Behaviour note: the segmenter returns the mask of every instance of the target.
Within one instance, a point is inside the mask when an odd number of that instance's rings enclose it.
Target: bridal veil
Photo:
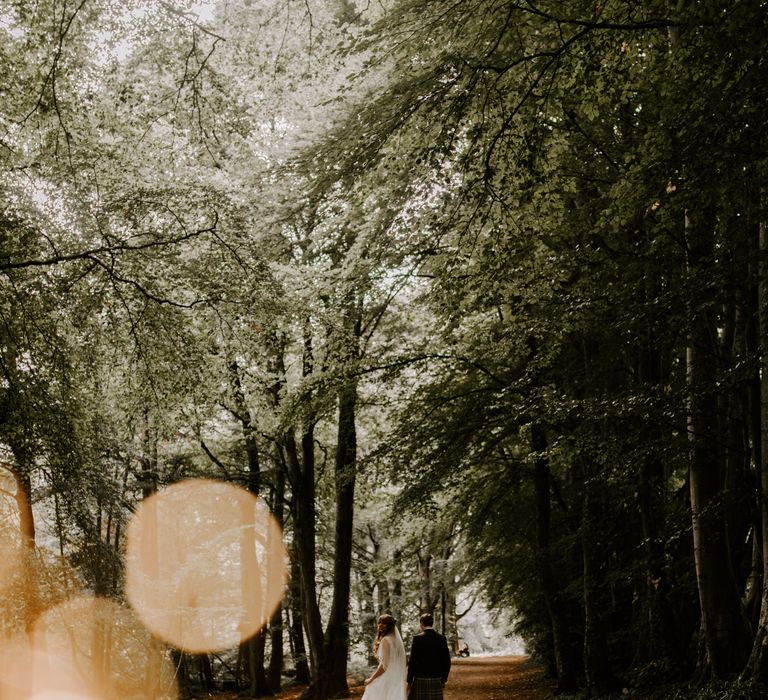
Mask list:
[[[396,625],[394,631],[381,639],[378,650],[378,656],[381,664],[385,669],[384,673],[379,676],[367,686],[363,696],[364,700],[405,700],[406,670],[406,654],[402,638]]]

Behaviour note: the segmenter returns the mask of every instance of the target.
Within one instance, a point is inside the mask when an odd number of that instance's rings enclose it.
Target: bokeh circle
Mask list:
[[[177,648],[197,653],[229,648],[250,637],[265,625],[282,598],[286,579],[286,553],[281,530],[263,500],[238,487],[219,481],[196,479],[178,483],[145,499],[139,506],[129,524],[126,535],[126,596],[139,617],[154,634]]]

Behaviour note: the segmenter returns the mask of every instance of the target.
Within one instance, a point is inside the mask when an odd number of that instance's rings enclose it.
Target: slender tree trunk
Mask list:
[[[65,553],[65,539],[62,515],[61,514],[61,507],[59,495],[54,492],[54,513],[56,525],[56,530],[58,542],[59,556],[64,559]]]
[[[316,676],[323,648],[323,632],[316,587],[315,502],[315,463],[313,428],[301,437],[303,459],[299,460],[297,449],[293,436],[289,434],[284,437],[290,472],[293,496],[291,500],[294,528],[294,540],[297,562],[300,574],[300,582],[302,621],[307,635],[310,669],[312,677]]]
[[[240,422],[245,446],[247,465],[247,486],[249,492],[258,497],[260,493],[261,479],[260,458],[255,426],[250,410],[247,404],[240,374],[240,369],[236,359],[230,359],[229,368],[235,414]],[[250,675],[250,696],[255,698],[273,694],[268,682],[265,669],[265,630],[266,620],[258,620],[259,631],[244,643],[248,656]],[[250,532],[250,541],[243,541],[243,567],[245,574],[244,585],[260,587],[259,565],[256,560],[255,539],[255,532]],[[249,625],[255,621],[249,617],[258,613],[254,610],[247,612]],[[245,601],[251,600],[253,591],[244,591]]]
[[[356,461],[356,438],[355,415],[357,388],[355,384],[351,384],[340,391],[338,429],[338,443],[335,462],[336,486],[336,517],[333,600],[323,648],[323,662],[318,676],[314,698],[345,697],[349,694],[347,679],[347,664],[349,649],[349,607],[351,591],[354,497]]]
[[[669,657],[670,617],[666,608],[667,580],[663,531],[664,527],[664,465],[656,445],[661,443],[663,439],[660,428],[654,424],[644,431],[649,437],[650,448],[646,449],[639,469],[638,500],[642,531],[645,569],[644,574],[643,597],[641,604],[642,620],[635,661],[642,663]],[[639,365],[639,383],[651,392],[662,382],[662,361],[660,352],[650,345],[650,331],[648,343],[640,352]],[[649,295],[656,292],[649,289]]]
[[[275,692],[280,692],[283,666],[283,606],[281,601],[272,616],[270,623],[270,643],[269,682],[271,689]],[[284,525],[285,493],[285,472],[281,465],[283,460],[276,459],[276,473],[272,513],[282,532]]]
[[[748,460],[753,470],[750,474],[754,482],[754,507],[750,509],[752,513],[751,541],[752,551],[750,574],[746,584],[743,605],[748,618],[757,632],[757,640],[760,636],[759,620],[763,588],[763,533],[761,497],[762,434],[761,425],[761,368],[762,360],[755,368],[748,380],[743,396],[744,431],[747,435],[744,439],[749,451]],[[760,250],[760,226],[754,224],[754,214],[749,215],[747,237],[748,280],[755,280],[748,288],[746,299],[746,313],[744,337],[745,352],[748,357],[761,357],[760,312],[760,280],[764,278],[761,270],[762,260]],[[753,645],[750,666],[755,655]]]
[[[368,640],[374,639],[377,631],[377,608],[374,598],[374,587],[370,581],[370,577],[366,576],[362,576],[359,586],[363,593],[360,597],[359,604],[359,617],[362,629],[363,639]],[[366,648],[367,659],[369,665],[374,666],[378,664],[378,660],[374,653],[372,645],[368,644]]]
[[[689,422],[688,429],[691,448],[689,475],[695,561],[702,625],[710,670],[716,678],[725,678],[742,670],[748,654],[751,633],[743,610],[733,570],[723,514],[722,467],[720,460],[717,393],[716,324],[709,309],[700,307],[692,310],[690,339],[687,355],[687,366],[689,397]],[[686,216],[691,272],[702,275],[700,266],[712,258],[714,243],[710,222],[703,217],[693,224]]]
[[[402,580],[398,574],[394,578],[389,581],[389,585],[391,600],[392,613],[395,618],[402,621],[402,603],[403,599],[402,586]],[[392,558],[392,572],[396,574],[400,571],[400,567],[402,562],[402,553],[400,549],[396,548],[393,553]]]
[[[733,562],[743,562],[751,553],[749,549],[749,534],[754,517],[750,507],[753,503],[746,494],[753,494],[755,485],[750,467],[750,450],[745,429],[747,415],[743,413],[745,387],[740,384],[736,386],[728,386],[721,392],[720,409],[720,426],[721,462],[724,467],[723,484],[723,511],[729,551]],[[731,373],[743,358],[746,332],[745,304],[740,289],[732,284],[719,321],[719,364],[722,373]],[[740,234],[741,228],[732,216],[727,228],[729,236],[736,250],[735,257],[740,260],[747,259],[749,254],[747,243]],[[742,600],[747,578],[742,572],[742,567],[735,567],[738,588]]]
[[[547,443],[543,428],[537,424],[531,426],[532,448],[535,454],[534,480],[537,541],[536,552],[537,570],[552,635],[555,666],[557,672],[559,692],[571,692],[577,688],[576,660],[574,647],[571,640],[551,561],[551,545],[550,522],[551,507],[550,500],[550,475],[548,459],[546,455]]]
[[[759,464],[759,481],[763,574],[762,599],[759,620],[750,657],[744,675],[747,679],[764,683],[768,682],[768,256],[768,225],[762,212],[768,200],[768,195],[763,190],[760,194],[761,218],[759,222],[759,258],[758,309],[760,350],[760,423],[755,435],[759,442],[761,449]]]
[[[147,502],[143,504],[143,524],[141,530],[141,539],[140,554],[142,561],[142,569],[150,580],[157,579],[159,570],[159,548],[157,540],[160,526],[158,516],[156,499],[149,499],[158,489],[158,476],[157,433],[153,426],[149,409],[145,408],[143,414],[143,428],[141,438],[142,447],[140,460],[141,472],[142,498]],[[147,657],[145,677],[145,695],[151,700],[157,697],[160,675],[161,642],[151,636],[147,651]]]
[[[417,567],[419,586],[419,608],[421,613],[433,613],[435,604],[433,601],[431,579],[431,563],[432,557],[429,552],[423,553],[420,548],[416,553],[417,559]]]
[[[381,544],[374,524],[369,524],[367,530],[372,546],[371,558],[373,567],[358,572],[358,588],[362,592],[359,598],[359,608],[358,617],[361,627],[363,639],[370,640],[374,639],[377,627],[377,615],[391,612],[389,605],[388,582],[379,574],[377,579],[373,578],[384,560],[381,553]],[[368,644],[366,650],[369,665],[374,666],[378,663],[372,645]]]
[[[357,463],[357,437],[356,426],[357,380],[353,377],[347,377],[338,394],[338,429],[334,468],[336,500],[334,575],[333,600],[324,639],[322,661],[315,680],[306,693],[306,697],[321,700],[331,697],[348,697],[347,668],[350,635],[349,624],[349,610],[351,591],[354,503]],[[361,331],[360,308],[354,296],[350,294],[344,310],[343,334],[339,347],[338,358],[340,366],[346,372],[354,369],[354,363],[359,359],[359,342]]]
[[[143,416],[144,422],[142,434],[141,438],[142,442],[142,449],[140,461],[141,471],[142,498],[146,499],[157,491],[159,478],[157,467],[157,436],[156,431],[153,427],[149,409],[145,408]]]
[[[197,655],[196,657],[200,672],[201,684],[207,693],[215,690],[215,685],[213,671],[210,656],[205,653]]]
[[[176,671],[176,680],[180,697],[185,700],[192,698],[192,692],[188,668],[188,664],[186,656],[182,651],[175,649],[171,649],[171,659]]]
[[[455,585],[454,584],[446,594],[446,603],[445,614],[447,623],[446,630],[446,635],[450,651],[457,654],[459,650],[459,644],[458,621],[456,606],[457,606],[457,601]]]
[[[376,611],[380,614],[388,613],[392,615],[392,605],[388,579],[384,575],[379,575],[375,581],[375,585],[377,593],[377,602]],[[373,547],[373,560],[378,569],[386,560],[382,553],[382,547],[380,539],[374,526],[370,525],[368,529],[369,534]]]
[[[241,570],[241,592],[244,603],[244,617],[242,623],[245,629],[255,629],[264,622],[261,618],[260,602],[261,598],[259,565],[256,550],[256,526],[254,512],[250,503],[244,502],[241,508],[244,526],[241,531],[240,544]],[[241,654],[247,661],[250,681],[249,688],[249,696],[254,698],[268,694],[266,678],[264,670],[263,634],[257,633],[240,644]]]
[[[600,589],[603,582],[601,573],[600,544],[597,527],[600,517],[593,485],[597,477],[591,465],[586,465],[582,496],[582,512],[581,535],[583,582],[582,593],[584,624],[583,658],[587,692],[591,696],[603,695],[609,689],[610,681],[608,666],[608,651],[606,641],[606,630]]]
[[[311,681],[310,670],[304,640],[301,599],[301,576],[295,544],[291,553],[291,575],[289,592],[290,598],[290,609],[291,613],[290,632],[291,645],[296,673],[296,681],[302,684],[307,684]]]
[[[302,622],[307,638],[309,655],[309,667],[311,678],[317,677],[323,646],[323,632],[316,585],[316,568],[315,455],[314,433],[315,427],[315,417],[311,414],[304,419],[300,444],[297,445],[293,428],[289,430],[281,437],[281,446],[285,456],[286,472],[292,495],[290,503],[293,524],[295,564],[298,570],[301,615],[296,616],[294,607],[294,625],[297,619]],[[308,318],[304,323],[302,373],[305,378],[311,376],[314,370],[311,324]],[[275,355],[275,368],[277,376],[283,381],[286,375],[283,344],[278,344]]]
[[[278,441],[278,468],[287,480],[291,490],[290,512],[293,522],[293,544],[291,551],[290,607],[290,638],[298,682],[307,683],[315,676],[322,650],[323,634],[315,581],[316,567],[315,528],[315,475],[314,418],[310,415],[305,420],[299,448],[296,442],[294,430],[290,428]],[[275,334],[273,338],[273,352],[269,367],[275,378],[270,389],[273,405],[277,410],[281,401],[281,392],[286,383],[285,348],[285,336]],[[305,378],[313,373],[313,355],[311,326],[308,318],[304,324],[303,340],[302,373]],[[304,641],[304,630],[306,630],[309,649],[308,656]]]

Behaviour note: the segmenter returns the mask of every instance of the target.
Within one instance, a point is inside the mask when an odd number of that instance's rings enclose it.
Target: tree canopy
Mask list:
[[[118,613],[135,644],[153,650],[144,685],[160,698],[172,653],[182,691],[188,693],[196,662],[206,685],[229,680],[256,697],[278,692],[288,669],[316,700],[347,695],[350,653],[368,655],[378,613],[393,613],[405,630],[421,611],[434,611],[455,652],[473,599],[511,617],[529,652],[555,676],[560,690],[594,694],[673,683],[732,682],[759,689],[768,679],[764,642],[768,625],[768,364],[766,360],[766,6],[757,0],[656,2],[526,1],[306,0],[12,2],[0,7],[0,425],[7,547],[19,553],[3,624],[9,635],[27,633],[75,589],[124,605],[125,532],[139,502],[186,478],[208,477],[236,484],[264,501],[284,533],[291,575],[282,604],[240,648],[201,660],[183,649],[168,650]],[[86,652],[90,662],[104,665],[106,638]]]

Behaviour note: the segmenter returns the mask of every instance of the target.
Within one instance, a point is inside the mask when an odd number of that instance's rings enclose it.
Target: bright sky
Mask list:
[[[132,20],[144,20],[150,12],[164,5],[171,5],[203,25],[209,23],[214,17],[218,0],[204,0],[200,2],[195,2],[190,4],[174,2],[149,2],[140,7],[122,7],[118,4],[113,7],[114,11],[119,14],[120,19],[128,26],[132,25]],[[115,41],[109,32],[102,32],[97,34],[93,49],[100,63],[104,64],[112,58],[122,61],[129,56],[135,45],[136,39],[130,31]],[[0,14],[0,26],[3,26],[3,18]],[[109,46],[109,38],[113,45]]]

